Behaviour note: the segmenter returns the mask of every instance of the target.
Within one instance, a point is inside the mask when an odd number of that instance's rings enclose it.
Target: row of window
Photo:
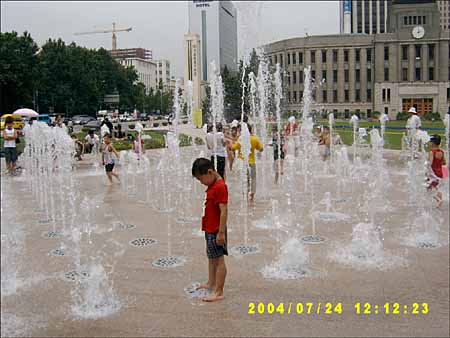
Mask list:
[[[292,72],[288,73],[288,85],[294,84],[293,85],[297,84],[297,71]],[[333,69],[331,81],[334,83],[338,83],[338,71]],[[360,69],[355,69],[355,82],[361,82],[361,73]],[[325,83],[328,81],[327,74],[327,70],[322,70],[322,76],[320,80]],[[372,73],[370,68],[366,71],[367,77],[367,82],[372,82]],[[344,73],[344,82],[349,82],[349,70],[345,68]],[[303,71],[298,71],[298,83],[303,83]],[[311,77],[317,81],[316,76],[316,71],[312,69],[311,73]]]
[[[293,64],[294,65],[299,64],[303,64],[304,62],[303,52],[293,53],[287,53],[287,64],[289,65]],[[321,57],[322,63],[327,63],[327,51],[318,51],[312,50],[310,52],[311,64],[316,64],[316,54],[321,52]],[[269,60],[272,65],[279,63],[282,68],[283,66],[283,54],[274,54]],[[372,48],[366,48],[366,62],[372,62]],[[338,50],[334,49],[332,52],[332,62],[337,64],[338,60]],[[360,63],[361,55],[361,49],[355,49],[355,61]],[[345,48],[344,53],[344,62],[347,63],[349,62],[349,50]]]
[[[403,24],[404,26],[421,25],[426,25],[426,16],[403,16]]]
[[[291,93],[289,90],[287,94],[287,99],[289,103],[300,103],[303,97],[303,91],[295,91],[295,90]],[[323,89],[322,94],[322,103],[338,103],[338,91],[333,89],[333,96],[331,102],[328,98],[327,91]],[[355,92],[355,102],[361,102],[361,92],[358,88]],[[366,94],[367,98],[366,101],[368,102],[372,100],[372,90],[367,88]],[[344,90],[344,102],[349,103],[349,90]],[[313,100],[316,100],[316,90],[312,90],[312,96]]]
[[[416,61],[422,58],[422,44],[418,44],[420,45],[414,45],[415,57]],[[435,54],[435,44],[428,44],[428,59],[430,60],[434,60]],[[402,45],[402,60],[408,60],[409,50],[409,45]]]

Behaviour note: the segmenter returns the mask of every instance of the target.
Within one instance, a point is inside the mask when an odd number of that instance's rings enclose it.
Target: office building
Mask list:
[[[438,7],[440,12],[440,23],[441,29],[445,30],[449,30],[450,28],[450,5],[449,0],[437,0]]]
[[[145,49],[141,48],[131,48],[129,49],[118,49],[109,51],[111,55],[115,58],[119,59],[130,58],[137,58],[141,59],[150,60],[152,59],[152,51],[150,50]]]
[[[118,60],[122,65],[127,67],[131,66],[135,69],[138,76],[138,82],[144,83],[147,95],[151,88],[156,88],[157,83],[156,72],[157,66],[156,68],[156,63],[152,61],[147,59],[135,58],[124,58],[119,60]]]
[[[238,47],[237,40],[237,12],[231,1],[194,0],[188,2],[189,29],[189,33],[198,35],[200,39],[201,53],[201,72],[203,81],[208,81],[210,77],[210,65],[213,60],[222,69],[225,65],[231,71],[237,70],[238,58],[237,51]]]
[[[331,111],[342,117],[348,117],[355,112],[368,117],[375,111],[388,113],[391,119],[395,119],[398,112],[406,112],[413,105],[421,115],[430,112],[439,112],[442,116],[448,111],[450,104],[450,45],[449,31],[440,29],[440,14],[436,2],[419,3],[411,4],[411,1],[393,1],[388,22],[388,33],[372,34],[354,34],[315,36],[277,41],[266,46],[266,51],[272,64],[280,63],[284,73],[283,82],[287,111],[300,112],[303,93],[304,66],[311,66],[312,75],[317,85],[313,92],[313,96],[316,102],[314,109]]]
[[[156,79],[157,86],[159,86],[161,81],[164,88],[168,88],[170,85],[171,74],[170,69],[170,61],[166,60],[154,60],[156,67],[157,67],[155,71]]]
[[[201,109],[201,100],[202,96],[201,91],[202,86],[201,47],[200,38],[198,34],[191,34],[185,34],[184,39],[184,52],[185,58],[184,73],[185,85],[184,89],[186,94],[188,91],[187,86],[190,80],[192,81],[193,91],[193,109]]]

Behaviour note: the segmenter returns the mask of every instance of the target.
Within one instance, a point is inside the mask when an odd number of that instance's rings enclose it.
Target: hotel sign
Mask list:
[[[196,6],[196,8],[206,7],[210,7],[210,2],[214,1],[212,0],[193,0],[193,2]]]

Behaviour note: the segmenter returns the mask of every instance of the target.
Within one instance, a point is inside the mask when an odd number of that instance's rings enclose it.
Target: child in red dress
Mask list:
[[[440,148],[441,138],[439,135],[432,135],[429,142],[431,148],[429,156],[429,161],[431,165],[431,170],[432,172],[431,177],[428,178],[429,185],[428,186],[428,190],[430,191],[434,188],[438,188],[439,184],[443,177],[442,166],[446,164],[444,153],[442,149]],[[442,194],[439,190],[436,194],[435,198],[438,203],[437,207],[439,208],[443,202],[442,198]]]

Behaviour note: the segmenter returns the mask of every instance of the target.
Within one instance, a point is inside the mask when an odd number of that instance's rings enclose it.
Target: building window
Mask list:
[[[290,65],[291,63],[291,57],[290,53],[287,53],[287,64]]]
[[[429,44],[428,47],[428,56],[429,60],[434,60],[435,48],[434,49],[435,45],[433,44]]]
[[[327,79],[327,73],[324,69],[322,72],[322,78],[326,83]]]
[[[408,60],[408,47],[407,45],[403,45],[402,48],[402,60]]]
[[[389,81],[389,68],[385,67],[384,70],[384,81]]]
[[[413,25],[416,25],[417,23],[417,17],[415,16],[413,16]]]
[[[303,64],[303,54],[301,51],[299,54],[299,64]]]
[[[304,76],[303,75],[303,71],[299,71],[299,83],[303,83]]]
[[[315,51],[311,51],[311,63],[314,64],[315,62]]]
[[[347,63],[348,63],[349,59],[349,52],[348,50],[344,50],[344,62]]]
[[[337,70],[333,70],[333,83],[337,83],[338,73],[338,71]]]
[[[384,48],[384,59],[385,61],[389,61],[389,47],[387,46],[385,47]]]
[[[371,69],[367,69],[367,81],[370,82],[372,81],[371,76]]]
[[[291,74],[293,74],[293,84],[296,84],[297,82],[297,72],[295,71]]]
[[[368,63],[370,63],[372,60],[372,50],[368,48],[367,50],[366,48],[366,54],[367,54],[366,58]]]
[[[371,89],[367,89],[367,101],[371,101],[372,99],[372,94]]]
[[[291,83],[291,76],[292,78],[291,74],[288,74],[287,78],[288,80],[288,84],[290,87]]]
[[[316,101],[316,90],[314,90],[316,89],[312,90],[312,97],[313,101]]]
[[[431,66],[428,70],[428,80],[430,81],[434,81],[434,68],[432,67]]]
[[[422,16],[418,16],[418,24],[421,25],[422,23]]]
[[[299,101],[301,101],[303,97],[303,92],[301,91],[297,92],[299,93],[298,97]]]
[[[326,63],[327,61],[327,53],[326,51],[322,51],[322,63]]]
[[[360,90],[358,90],[360,89],[356,90],[355,96],[355,100],[356,102],[360,102]]]
[[[426,25],[426,16],[423,16],[422,21],[423,25]]]
[[[311,78],[315,80],[316,76],[316,72],[317,71],[313,70],[311,72]]]
[[[349,102],[349,92],[350,91],[346,90],[344,92],[345,99],[344,97],[345,102]]]
[[[371,109],[367,109],[367,117],[370,118],[372,117],[372,113]]]
[[[337,90],[333,90],[333,102],[336,103],[337,103],[338,99],[338,94]]]
[[[325,90],[324,89],[322,94],[323,96],[323,102],[328,103],[327,96],[327,91]]]
[[[408,25],[412,25],[412,16],[408,16]]]
[[[297,102],[297,91],[293,91],[293,102]]]
[[[344,112],[344,116],[345,118],[349,118],[350,116],[350,114],[348,109],[345,109]]]
[[[287,96],[288,102],[291,103],[291,93],[292,92],[288,91]]]
[[[350,70],[346,69],[344,71],[344,81],[347,82],[349,81],[349,71]]]
[[[390,102],[391,95],[391,91],[389,87],[387,90],[387,102]]]
[[[338,57],[338,52],[337,50],[333,50],[333,62],[336,63],[337,63]]]
[[[292,56],[292,62],[295,66],[296,62],[296,53],[293,53]]]
[[[407,25],[408,24],[408,20],[407,16],[404,16],[403,19],[403,25]]]
[[[360,61],[360,49],[356,49],[355,52],[355,60],[358,64]]]
[[[278,62],[277,55],[274,56],[274,60],[275,66]]]
[[[416,81],[420,81],[421,79],[421,68],[417,67],[415,70],[415,79]]]
[[[402,81],[408,81],[408,68],[402,68]]]
[[[382,102],[385,102],[386,100],[386,90],[384,87],[382,90]]]
[[[360,69],[356,69],[356,74],[355,72],[356,76],[356,82],[359,83],[360,81]]]
[[[421,58],[421,45],[416,45],[415,48],[415,56],[416,60],[420,60]]]

